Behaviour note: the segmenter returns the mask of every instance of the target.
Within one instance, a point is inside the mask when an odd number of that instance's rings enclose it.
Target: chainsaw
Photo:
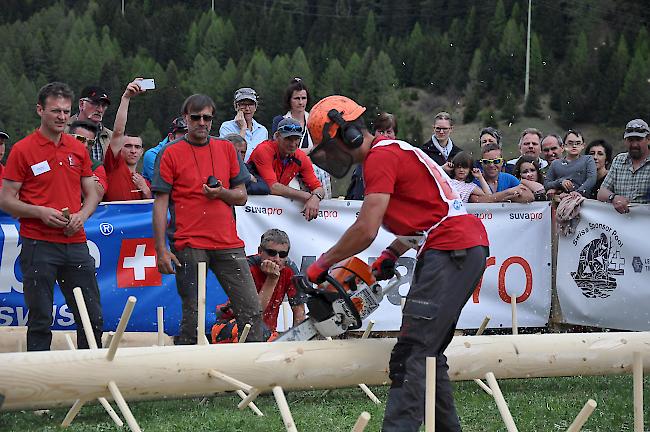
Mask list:
[[[307,319],[278,337],[275,341],[301,341],[310,340],[318,336],[323,337],[331,337],[340,335],[350,330],[360,329],[363,320],[373,313],[378,308],[381,301],[385,295],[400,286],[403,277],[396,271],[394,276],[384,288],[378,283],[372,273],[370,266],[357,257],[351,257],[334,266],[327,275],[325,281],[316,288],[302,275],[296,276],[296,282],[308,296],[307,305],[310,314]]]

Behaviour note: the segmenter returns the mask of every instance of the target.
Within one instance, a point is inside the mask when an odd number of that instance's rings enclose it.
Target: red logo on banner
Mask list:
[[[154,241],[152,238],[141,238],[139,239],[126,239],[122,240],[121,248],[116,271],[118,288],[124,288],[150,286],[162,286],[162,277],[157,268]]]

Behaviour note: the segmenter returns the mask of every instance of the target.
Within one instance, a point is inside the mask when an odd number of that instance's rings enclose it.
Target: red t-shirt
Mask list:
[[[152,187],[152,191],[170,194],[169,209],[171,216],[168,233],[174,241],[174,245],[178,250],[188,247],[200,249],[216,250],[243,247],[245,243],[238,237],[232,207],[220,199],[210,200],[203,193],[203,186],[211,174],[221,181],[223,187],[230,188],[243,183],[250,175],[240,169],[238,157],[233,145],[228,141],[210,137],[209,145],[191,145],[184,139],[173,142],[161,150],[158,156],[159,166]]]
[[[103,165],[98,165],[93,171],[93,173],[97,178],[98,183],[103,187],[104,191],[105,194],[108,189],[108,184],[107,175],[105,169]]]
[[[305,153],[299,149],[290,157],[283,160],[280,154],[277,141],[272,140],[268,140],[259,144],[253,151],[249,159],[249,163],[253,164],[263,179],[269,187],[276,183],[287,185],[296,175],[300,174],[304,182],[311,191],[322,186],[320,182],[315,175],[312,163]]]
[[[373,193],[384,193],[392,195],[382,221],[386,229],[396,235],[412,235],[430,228],[448,214],[448,205],[441,197],[441,193],[434,179],[425,166],[412,151],[403,150],[396,144],[379,147],[373,147],[379,140],[375,140],[363,164],[363,172],[366,196]],[[473,215],[468,214],[449,217],[429,233],[424,249],[453,250],[464,249],[480,245],[489,246],[487,233],[481,221]]]
[[[280,276],[268,304],[263,313],[263,320],[269,329],[275,332],[277,325],[277,321],[280,307],[286,294],[292,307],[304,303],[304,300],[296,287],[292,278],[295,274],[297,270],[293,266],[288,263],[280,272]],[[250,270],[254,280],[257,291],[259,293],[265,281],[267,276],[261,269],[261,259],[259,255],[256,255],[248,257]]]
[[[67,207],[71,215],[81,210],[81,177],[91,177],[91,161],[87,150],[84,145],[70,135],[62,134],[59,145],[56,145],[37,130],[14,145],[9,156],[3,178],[9,180],[22,183],[19,193],[19,199],[23,202],[34,205],[48,207],[60,210]],[[57,243],[82,243],[86,241],[86,236],[83,228],[70,237],[65,236],[62,228],[47,227],[39,218],[20,218],[20,236],[27,238]]]
[[[135,192],[138,188],[133,181],[131,172],[121,152],[115,157],[112,151],[109,147],[105,153],[104,166],[108,184],[108,188],[105,192],[103,201],[124,201],[145,199],[144,194],[140,191]]]

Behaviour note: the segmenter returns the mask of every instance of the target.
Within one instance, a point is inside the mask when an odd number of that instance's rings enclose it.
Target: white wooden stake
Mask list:
[[[245,383],[218,371],[213,369],[208,371],[208,375],[211,377],[228,383],[239,389],[243,390],[249,394],[253,389],[253,387]]]
[[[241,402],[237,405],[239,410],[243,410],[247,406],[254,406],[253,402],[259,395],[261,393],[259,389],[255,388],[253,388],[251,392],[243,398]]]
[[[125,306],[119,322],[114,336],[111,341],[106,358],[109,362],[113,360],[117,349],[122,338],[127,325],[134,308],[135,304],[137,300],[134,296],[130,296],[127,300],[127,302]]]
[[[87,309],[81,288],[76,286],[73,291],[80,317],[82,322],[83,328],[88,344],[91,349],[98,349],[97,343],[95,339]]]
[[[264,415],[255,404],[251,401],[246,405],[257,415],[260,416],[264,416]],[[249,397],[244,391],[240,390],[236,390],[236,392],[240,397],[242,400],[240,404]],[[259,395],[259,391],[256,389],[252,389],[254,390],[250,393],[253,394],[257,391],[257,395]]]
[[[493,396],[493,392],[492,391],[482,380],[478,379],[474,379],[474,382],[480,386],[488,395]]]
[[[371,417],[369,413],[364,411],[360,415],[355,423],[355,424],[351,430],[351,432],[363,432],[365,429]]]
[[[75,350],[76,348],[69,334],[67,332],[64,336],[69,350]]]
[[[287,431],[288,432],[298,432],[293,419],[287,402],[283,391],[282,387],[276,385],[273,389],[273,393],[277,404],[281,414],[283,422]]]
[[[104,408],[114,422],[118,427],[122,427],[123,426],[123,422],[114,410],[106,398],[102,397],[99,397],[98,400],[100,403]]]
[[[583,426],[593,412],[597,405],[597,404],[593,399],[589,399],[583,407],[567,430],[566,432],[580,432]]]
[[[426,382],[425,405],[425,432],[435,432],[435,407],[436,399],[435,401],[436,393],[436,357],[426,357]]]
[[[508,432],[519,432],[515,424],[499,386],[495,377],[492,372],[488,372],[485,377],[493,393],[494,398],[502,418],[504,422]]]
[[[249,332],[251,328],[251,324],[247,323],[244,328],[238,341],[240,343],[245,343],[246,340],[248,336]]]
[[[374,328],[375,321],[373,320],[371,320],[368,325],[361,337],[361,339],[367,339],[371,333],[373,326]]]
[[[207,341],[205,335],[205,318],[206,296],[206,262],[198,262],[198,309],[197,338],[197,345],[205,345]]]
[[[64,419],[61,424],[61,427],[69,427],[72,422],[83,406],[85,402],[85,401],[79,399],[75,401],[75,402],[66,415]]]
[[[359,388],[368,396],[373,403],[377,404],[381,404],[381,402],[376,396],[368,387],[366,384],[360,383],[362,384],[358,384]],[[361,339],[367,339],[369,336],[376,321],[371,320],[368,325],[368,326],[361,337]]]
[[[115,332],[111,331],[109,331],[107,337],[106,336],[105,346],[110,346],[110,345],[115,334]]]
[[[405,306],[406,301],[406,297],[402,296],[400,299],[401,310],[402,312]]]
[[[157,326],[158,336],[157,345],[160,346],[164,346],[164,335],[165,337],[164,328],[164,307],[158,305],[157,310]]]
[[[287,301],[283,301],[282,304],[282,309],[283,321],[284,329],[285,331],[289,329],[289,313],[290,309],[289,304]]]
[[[516,299],[516,295],[511,295],[511,299],[512,319],[512,332],[513,336],[518,334],[517,313]]]
[[[124,399],[119,389],[114,381],[109,381],[108,388],[111,394],[127,423],[132,432],[142,432],[128,405]]]
[[[476,336],[478,336],[482,335],[491,319],[491,317],[486,315],[482,322],[477,331]],[[484,383],[479,379],[474,379],[474,382],[480,386],[485,392],[491,396],[493,395],[493,393],[491,389]]]
[[[634,432],[643,432],[644,430],[643,395],[643,361],[641,352],[633,352],[633,385],[634,417]]]

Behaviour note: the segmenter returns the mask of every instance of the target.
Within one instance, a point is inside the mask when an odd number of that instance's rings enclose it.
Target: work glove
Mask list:
[[[377,280],[387,280],[392,278],[395,274],[395,267],[398,257],[391,250],[385,249],[378,258],[371,266],[373,274],[374,274]]]
[[[325,259],[323,254],[313,263],[307,268],[306,273],[308,280],[314,283],[319,284],[324,282],[331,264]]]

